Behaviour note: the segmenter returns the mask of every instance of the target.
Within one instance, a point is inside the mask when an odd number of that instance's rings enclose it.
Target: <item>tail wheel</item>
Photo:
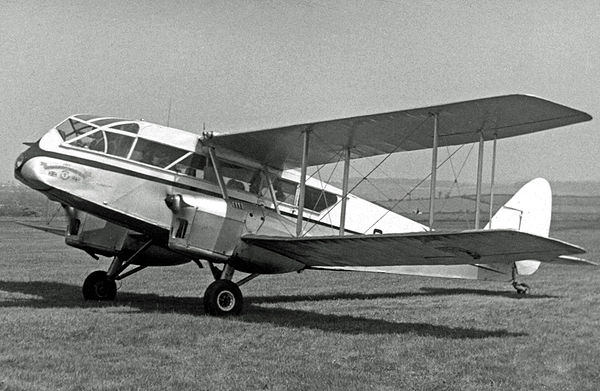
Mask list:
[[[241,313],[243,306],[243,299],[242,294],[238,286],[230,280],[217,280],[209,285],[204,294],[204,307],[206,313],[215,316],[239,315]]]
[[[530,287],[530,286],[524,283],[520,283],[515,281],[513,283],[513,287],[514,287],[518,294],[525,295],[529,294],[531,288]]]
[[[91,273],[85,280],[82,289],[83,296],[85,300],[107,301],[115,299],[117,290],[116,283],[113,279],[109,279],[106,272],[99,270]]]

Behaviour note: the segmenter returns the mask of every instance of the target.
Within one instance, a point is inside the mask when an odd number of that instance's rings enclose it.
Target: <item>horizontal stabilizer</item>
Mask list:
[[[563,265],[584,266],[600,266],[599,263],[588,260],[581,258],[566,255],[558,256],[555,260],[549,261],[553,264]]]
[[[35,224],[27,223],[25,222],[15,221],[17,224],[31,228],[51,233],[56,235],[63,236],[64,236],[66,232],[66,228],[64,227],[59,227],[47,225]]]
[[[330,236],[324,237],[276,237],[256,235],[248,235],[241,238],[245,243],[269,250],[300,262],[310,267],[321,266],[384,266],[407,265],[445,265],[511,263],[516,261],[533,259],[545,262],[550,262],[563,255],[579,254],[585,252],[582,248],[557,240],[511,230],[479,230],[451,233],[434,232],[399,234]]]

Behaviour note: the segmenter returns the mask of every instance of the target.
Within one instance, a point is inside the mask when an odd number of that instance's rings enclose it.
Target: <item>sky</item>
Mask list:
[[[553,181],[600,181],[600,136],[597,130],[600,113],[600,4],[597,0],[563,1],[305,1],[24,1],[0,0],[0,182],[12,180],[14,160],[25,147],[21,142],[34,141],[72,113],[89,113],[146,120],[200,133],[203,127],[216,132],[233,132],[441,104],[491,96],[516,93],[531,94],[587,112],[595,118],[591,122],[499,141],[495,180],[508,183],[541,176]],[[376,176],[423,178],[431,169],[431,151],[399,153],[387,159]],[[464,165],[460,181],[475,182],[476,150],[466,146],[437,174],[439,179],[450,179]],[[358,163],[352,176],[366,173],[381,157]],[[484,178],[489,177],[491,147],[486,145]],[[451,151],[442,149],[438,158],[443,161]]]

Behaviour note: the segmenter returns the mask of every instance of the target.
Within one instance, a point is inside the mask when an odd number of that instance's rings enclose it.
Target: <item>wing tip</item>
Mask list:
[[[559,106],[567,109],[573,112],[575,116],[579,117],[577,121],[572,123],[588,122],[594,118],[588,113],[559,103],[540,97],[533,94],[511,94],[509,95],[504,95],[507,97],[511,96],[516,97],[531,99]]]

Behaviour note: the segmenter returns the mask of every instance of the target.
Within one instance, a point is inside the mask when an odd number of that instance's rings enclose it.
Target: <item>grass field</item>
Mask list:
[[[198,390],[320,390],[324,389],[431,390],[597,390],[600,383],[600,269],[547,266],[526,281],[534,287],[531,296],[516,296],[509,284],[349,273],[310,272],[258,278],[242,288],[248,304],[242,317],[225,319],[209,317],[203,314],[201,297],[212,276],[193,265],[148,270],[124,280],[116,303],[91,303],[82,301],[80,285],[90,270],[107,267],[109,261],[96,262],[82,252],[65,246],[62,239],[5,221],[0,223],[0,390],[169,390],[191,389]],[[566,219],[558,223],[552,235],[587,247],[589,259],[600,260],[600,227],[594,218],[583,221]]]

